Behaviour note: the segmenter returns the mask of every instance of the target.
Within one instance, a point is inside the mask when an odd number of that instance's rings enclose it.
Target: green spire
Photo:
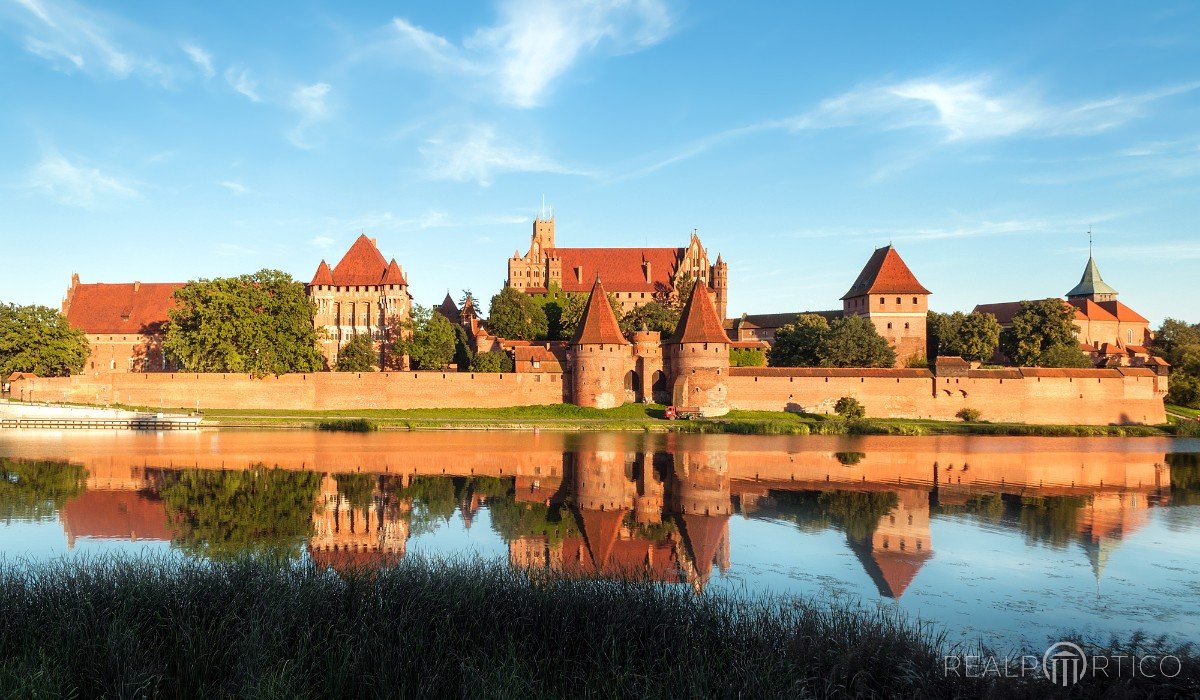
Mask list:
[[[1076,297],[1084,297],[1096,295],[1117,295],[1118,292],[1103,280],[1093,257],[1090,255],[1080,282],[1065,296],[1069,298]]]

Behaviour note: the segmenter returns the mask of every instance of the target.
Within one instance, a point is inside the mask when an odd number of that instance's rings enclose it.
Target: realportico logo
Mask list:
[[[1070,642],[1060,641],[1050,646],[1044,654],[1042,661],[1042,672],[1051,683],[1065,687],[1077,683],[1086,672],[1088,665],[1088,660],[1087,656],[1080,647]]]
[[[1036,677],[1039,673],[1052,684],[1063,687],[1069,687],[1088,677],[1095,678],[1174,678],[1182,672],[1182,662],[1174,655],[1097,654],[1089,655],[1079,645],[1066,641],[1060,641],[1051,645],[1040,658],[1033,655],[1012,656],[968,655],[944,656],[944,676],[965,678],[1014,677]]]

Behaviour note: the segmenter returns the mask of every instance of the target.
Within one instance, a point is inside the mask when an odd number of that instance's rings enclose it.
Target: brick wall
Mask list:
[[[870,417],[952,419],[961,408],[978,408],[984,421],[1065,424],[1165,423],[1163,400],[1165,380],[1141,369],[1079,370],[1033,369],[973,372],[963,377],[937,377],[925,370],[849,370],[794,368],[732,368],[728,379],[731,408],[768,411],[795,410],[816,413],[831,413],[838,398],[848,396],[859,399]]]
[[[338,410],[381,408],[494,407],[556,404],[564,402],[563,375],[543,373],[516,374],[415,372],[291,374],[254,380],[245,374],[119,373],[97,373],[64,378],[40,378],[21,383],[20,390],[32,393],[32,400],[86,403],[115,403],[170,408],[227,408],[309,410]]]

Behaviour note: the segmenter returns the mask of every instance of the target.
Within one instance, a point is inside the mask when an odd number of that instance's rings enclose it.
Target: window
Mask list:
[[[881,296],[880,301],[881,305],[886,304],[886,298],[882,298]]]
[[[914,296],[913,298],[912,296],[912,303],[915,304],[913,305],[918,304],[918,298]]]
[[[905,330],[906,330],[910,329],[910,325],[907,321],[904,325]]]
[[[901,297],[896,297],[896,302],[897,304],[901,304],[902,302]]]
[[[1127,333],[1127,344],[1132,344],[1133,340],[1133,330],[1128,328]]]
[[[893,325],[890,321],[888,324],[887,322],[887,329],[890,330],[892,329]]]

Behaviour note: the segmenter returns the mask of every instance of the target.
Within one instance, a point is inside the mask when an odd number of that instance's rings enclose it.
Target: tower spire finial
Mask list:
[[[1093,257],[1093,239],[1092,228],[1089,224],[1088,234],[1089,240],[1089,258]]]

